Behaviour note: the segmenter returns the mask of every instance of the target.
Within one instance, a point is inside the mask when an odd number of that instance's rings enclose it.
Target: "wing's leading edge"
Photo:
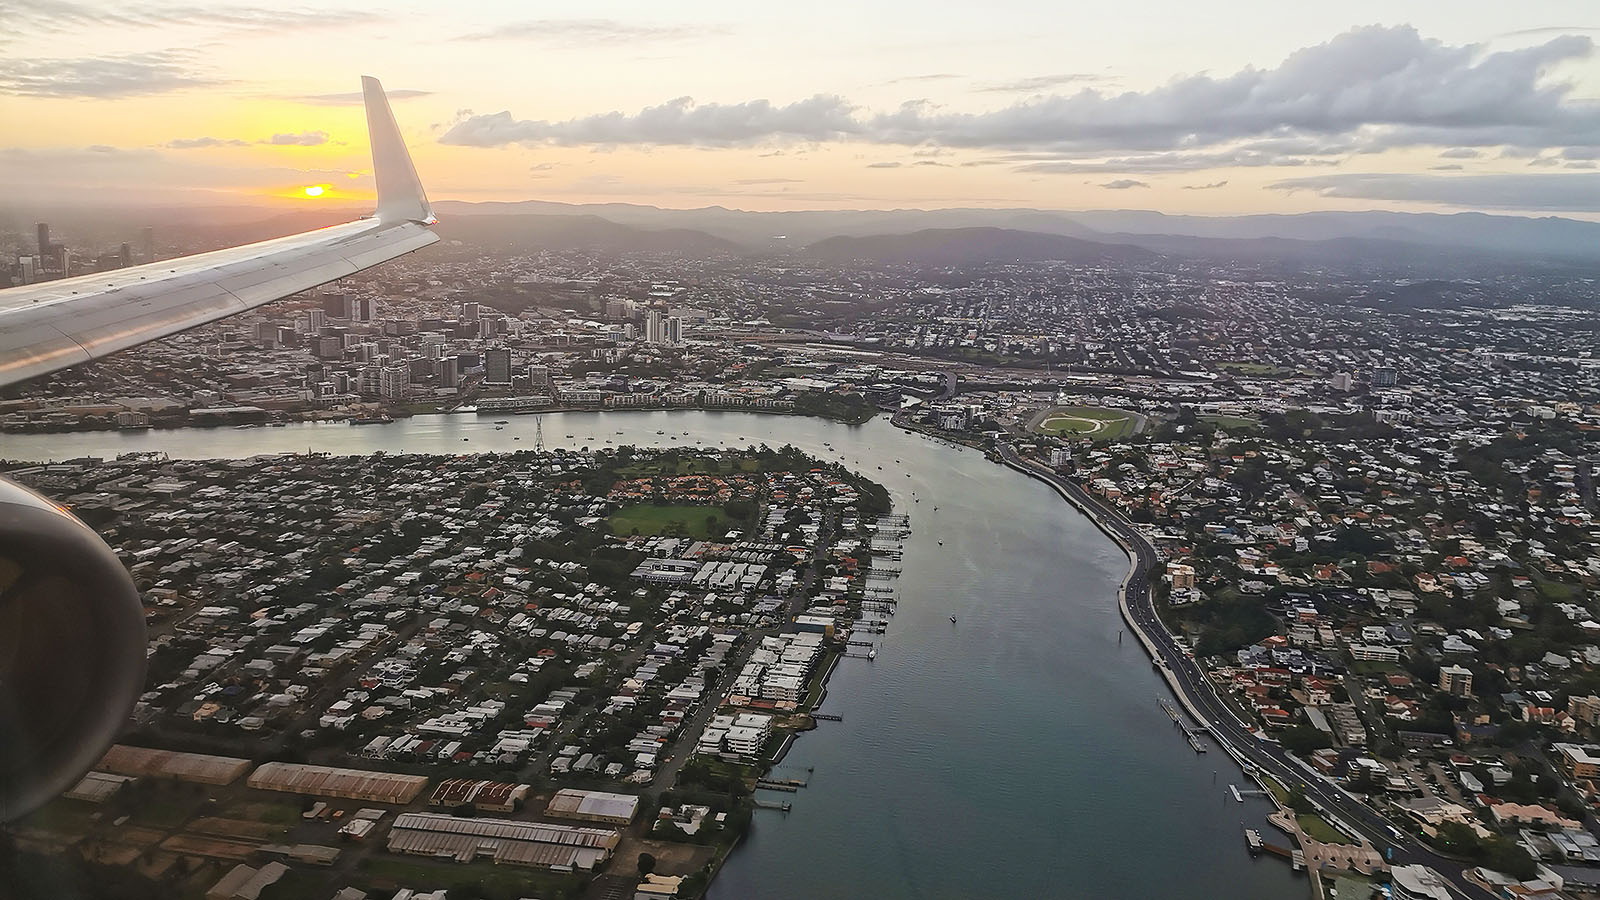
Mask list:
[[[378,195],[378,215],[354,222],[244,246],[96,274],[0,290],[0,387],[40,376],[211,322],[358,272],[436,242],[439,237],[426,227],[436,221],[377,79],[362,78]]]

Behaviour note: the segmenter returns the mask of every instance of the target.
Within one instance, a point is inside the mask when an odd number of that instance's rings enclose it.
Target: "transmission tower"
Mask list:
[[[543,437],[542,424],[542,415],[536,415],[535,420],[536,424],[535,447],[536,452],[542,453],[545,449]]]

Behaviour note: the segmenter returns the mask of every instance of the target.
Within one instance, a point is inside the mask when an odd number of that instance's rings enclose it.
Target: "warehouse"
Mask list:
[[[236,780],[249,769],[250,763],[245,759],[150,749],[119,744],[112,746],[96,769],[121,775],[161,777],[213,785],[226,785]]]
[[[639,805],[639,798],[633,795],[570,789],[564,789],[556,792],[548,804],[546,814],[553,817],[627,826],[635,818]]]
[[[521,805],[529,790],[529,785],[463,779],[447,779],[439,784],[429,800],[430,805],[452,808],[471,802],[477,809],[504,812],[512,812]]]
[[[427,777],[309,765],[269,762],[256,769],[247,782],[251,788],[387,803],[402,804],[411,802],[427,784]]]
[[[432,813],[403,813],[397,818],[388,835],[388,849],[392,852],[441,857],[447,856],[465,864],[483,855],[498,863],[543,867],[562,871],[589,870],[608,859],[622,839],[619,831],[497,819],[462,818]]]

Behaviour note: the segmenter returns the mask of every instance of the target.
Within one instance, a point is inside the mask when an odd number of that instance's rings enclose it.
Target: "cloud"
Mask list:
[[[316,105],[360,105],[364,103],[364,95],[359,92],[298,95],[291,95],[284,98],[292,101]],[[385,93],[390,102],[432,95],[432,91],[402,89],[398,90],[386,89]]]
[[[77,33],[86,28],[155,28],[204,27],[235,31],[269,31],[302,30],[369,22],[376,18],[372,12],[365,10],[337,10],[309,7],[277,6],[235,6],[220,4],[169,5],[148,3],[122,3],[100,6],[68,0],[10,0],[0,8],[4,13],[7,27],[15,32],[54,33]]]
[[[1429,171],[1460,171],[1465,168],[1459,164],[1443,164],[1429,167]]]
[[[1285,180],[1268,185],[1274,189],[1288,191],[1310,191],[1322,197],[1418,203],[1453,207],[1580,212],[1600,212],[1600,174],[1494,174],[1472,175],[1376,174],[1334,174]]]
[[[1147,188],[1151,186],[1148,183],[1132,179],[1118,179],[1101,184],[1100,186],[1107,189],[1118,190],[1123,190],[1137,188]]]
[[[976,89],[985,92],[1022,93],[1033,93],[1069,84],[1096,82],[1107,80],[1106,76],[1087,73],[1066,73],[1062,74],[1036,76],[983,86]]]
[[[258,141],[257,143],[278,146],[318,146],[328,143],[330,138],[326,132],[320,131],[306,131],[298,133],[278,133],[269,138]]]
[[[735,179],[732,184],[745,186],[787,184],[793,184],[804,183],[804,179],[784,178],[757,178]]]
[[[1188,190],[1208,190],[1219,189],[1226,186],[1229,182],[1225,180],[1218,181],[1205,184],[1191,185],[1183,185],[1181,189]]]
[[[1045,151],[1061,155],[1213,151],[1243,141],[1293,141],[1350,146],[1355,153],[1422,145],[1466,147],[1600,145],[1600,102],[1573,97],[1574,84],[1551,77],[1559,67],[1592,56],[1594,41],[1572,33],[1529,47],[1492,52],[1477,44],[1452,45],[1423,37],[1412,27],[1364,27],[1294,52],[1272,69],[1245,68],[1225,77],[1202,74],[1179,77],[1151,90],[1105,93],[1088,86],[1075,92],[1034,97],[989,111],[959,113],[912,100],[890,111],[868,112],[837,96],[821,95],[782,106],[765,99],[701,105],[686,97],[630,113],[615,111],[561,121],[517,120],[508,111],[464,120],[444,134],[445,143],[491,146],[509,143],[702,145],[721,146],[845,140],[893,145]]]
[[[1262,141],[1208,152],[1161,152],[1095,160],[1047,159],[1018,166],[1016,171],[1049,174],[1079,174],[1089,172],[1108,172],[1146,174],[1232,167],[1299,167],[1336,165],[1338,160],[1318,157],[1349,151],[1349,146],[1327,145],[1314,146],[1293,142]],[[1292,156],[1278,152],[1284,149],[1295,149],[1310,155]],[[1019,158],[1024,160],[1037,158],[1027,154]]]
[[[592,19],[544,19],[505,23],[480,31],[461,35],[457,41],[517,40],[563,45],[585,45],[631,43],[646,41],[678,41],[725,35],[730,31],[722,25],[672,25],[633,23],[598,18]]]
[[[208,136],[193,138],[175,139],[163,145],[167,148],[180,150],[209,148],[227,146],[248,146],[249,142],[237,139],[227,139]]]
[[[875,169],[885,169],[900,168],[903,164],[897,161],[882,161],[869,164],[865,167]]]
[[[0,94],[57,98],[112,98],[155,94],[217,84],[218,80],[194,70],[187,52],[167,50],[123,55],[64,59],[0,59]]]
[[[631,115],[615,112],[557,122],[517,120],[508,112],[472,116],[455,124],[440,138],[441,143],[472,146],[498,146],[511,143],[548,143],[568,145],[666,144],[696,146],[729,146],[746,145],[778,138],[808,141],[824,141],[860,133],[861,125],[854,116],[854,108],[838,96],[819,95],[781,107],[762,99],[732,105],[717,104],[696,105],[690,97],[681,97]]]
[[[1444,150],[1438,155],[1442,158],[1449,159],[1476,159],[1483,155],[1481,151],[1476,149],[1470,148],[1459,147]]]
[[[931,73],[898,77],[879,83],[884,86],[905,83],[920,83],[956,79],[964,76],[954,73]]]

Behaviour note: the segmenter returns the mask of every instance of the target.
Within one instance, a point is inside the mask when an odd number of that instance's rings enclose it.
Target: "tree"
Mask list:
[[[1280,743],[1287,751],[1303,756],[1315,750],[1332,747],[1332,736],[1309,724],[1301,725],[1297,724],[1284,729],[1280,736]]]
[[[1497,835],[1484,840],[1482,844],[1484,864],[1489,868],[1513,877],[1520,881],[1528,881],[1537,875],[1537,866],[1533,858],[1517,843],[1505,837]]]
[[[1314,812],[1314,806],[1299,785],[1295,784],[1290,786],[1289,794],[1285,802],[1296,814],[1309,814]]]
[[[657,861],[653,855],[647,852],[641,852],[638,857],[637,862],[637,867],[638,871],[641,876],[648,876],[654,871]]]

